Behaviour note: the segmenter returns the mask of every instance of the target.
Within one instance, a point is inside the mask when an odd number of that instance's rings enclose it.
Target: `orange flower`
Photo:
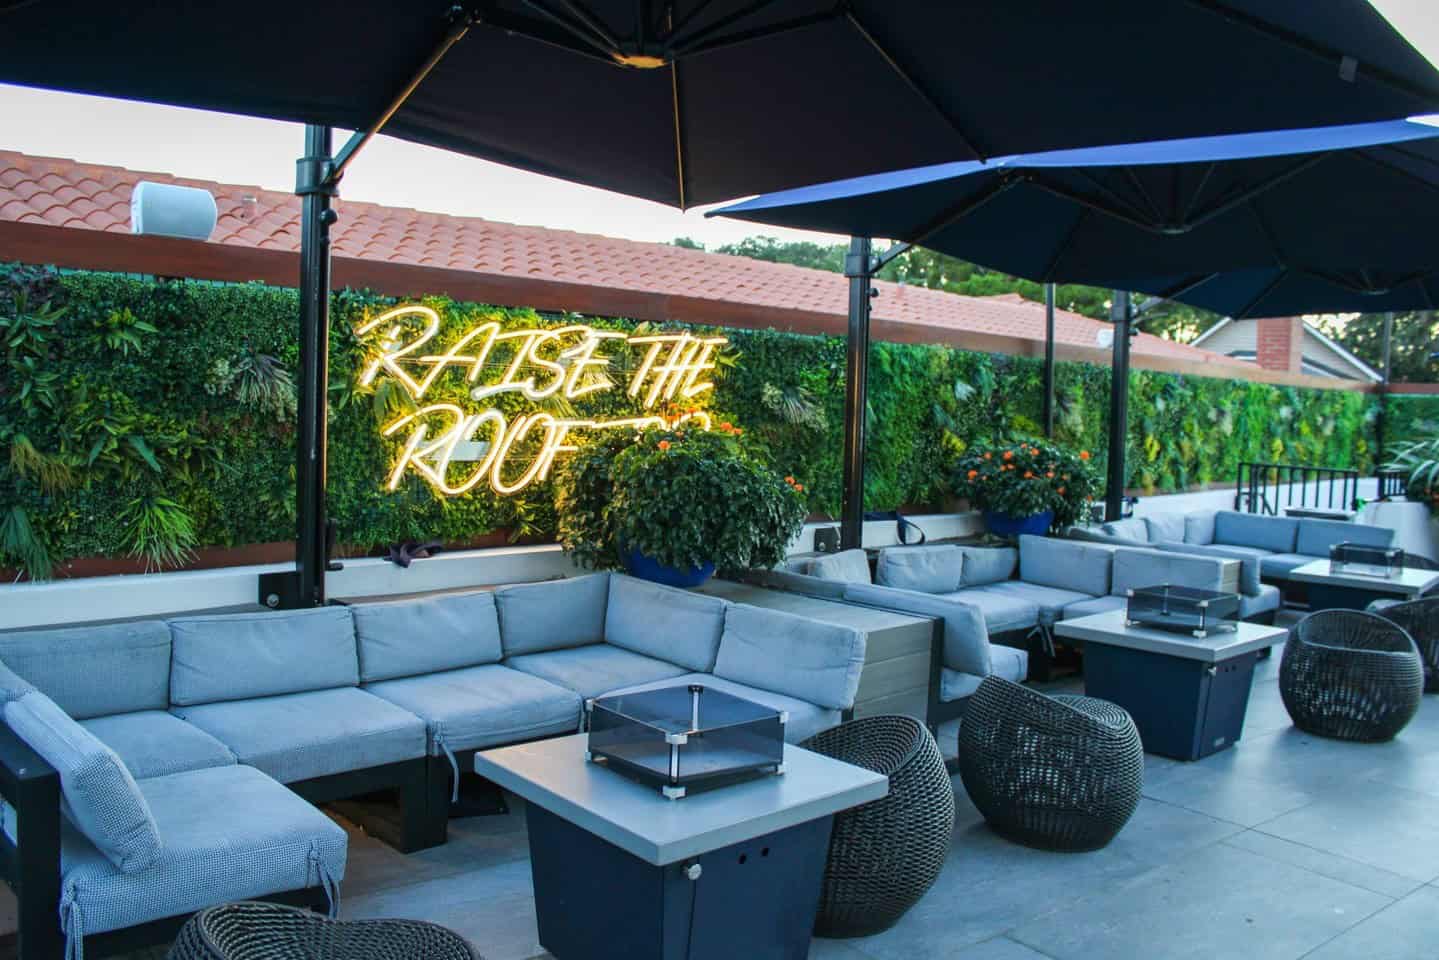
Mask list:
[[[1003,459],[1007,461],[1013,459],[1014,455],[1013,451],[1005,451],[1003,455]]]
[[[1034,473],[1031,471],[1026,471],[1024,475],[1024,479],[1030,479],[1034,478]]]
[[[720,429],[724,431],[729,431],[733,429],[733,425],[729,422],[722,422],[719,426]]]
[[[743,429],[739,428],[734,428],[732,431],[735,436],[740,436],[744,433]]]
[[[795,484],[794,476],[786,476],[784,479],[787,484]]]
[[[1066,491],[1065,487],[1062,486],[1057,489],[1057,494],[1064,495]]]
[[[1048,471],[1046,474],[1046,478],[1053,479],[1055,475],[1053,471]]]
[[[992,459],[992,452],[987,451],[983,455],[983,459],[988,460]]]
[[[971,480],[978,476],[978,471],[972,469],[967,472],[967,478]]]
[[[804,485],[796,483],[794,486],[795,491],[800,492],[804,492]]]
[[[1081,460],[1089,460],[1091,457],[1090,453],[1086,450],[1082,450],[1079,455]]]
[[[671,444],[668,440],[662,440],[657,443],[658,448],[662,451],[666,451],[670,448]]]

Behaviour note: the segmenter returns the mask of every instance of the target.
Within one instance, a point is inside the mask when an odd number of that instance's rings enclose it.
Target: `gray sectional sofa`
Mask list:
[[[866,649],[859,631],[602,573],[482,592],[300,611],[178,618],[108,626],[0,634],[0,791],[9,805],[0,868],[20,899],[21,956],[58,957],[62,936],[72,956],[88,946],[93,955],[163,940],[193,911],[227,899],[266,898],[311,905],[334,904],[346,857],[345,833],[310,803],[398,787],[402,813],[395,841],[405,851],[443,842],[455,776],[477,749],[577,731],[586,699],[645,686],[698,681],[772,706],[787,713],[786,738],[794,743],[841,721],[853,702]]]

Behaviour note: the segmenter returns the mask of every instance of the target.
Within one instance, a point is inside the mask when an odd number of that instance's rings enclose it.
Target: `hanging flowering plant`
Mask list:
[[[1073,451],[1043,440],[1017,438],[1008,444],[972,444],[956,462],[951,478],[951,486],[956,496],[967,499],[974,508],[1022,518],[1053,511],[1056,524],[1070,524],[1080,519],[1088,502],[1096,495],[1098,485],[1091,455],[1087,450]]]

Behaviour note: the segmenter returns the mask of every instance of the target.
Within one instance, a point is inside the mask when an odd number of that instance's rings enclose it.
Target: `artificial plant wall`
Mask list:
[[[297,301],[294,290],[0,267],[0,566],[42,575],[67,558],[137,555],[158,566],[171,564],[190,547],[239,545],[292,539]],[[1371,467],[1375,402],[1364,393],[1310,390],[1136,371],[1131,374],[1129,484],[1153,493],[1233,479],[1239,461],[1257,459],[1330,466]],[[366,551],[410,538],[463,542],[497,529],[543,538],[554,530],[553,486],[543,482],[507,498],[486,491],[443,500],[412,474],[393,493],[383,486],[402,439],[383,439],[378,428],[404,406],[398,391],[356,387],[369,355],[352,330],[395,300],[344,291],[333,296],[329,507],[346,551]],[[867,507],[942,503],[948,459],[979,437],[1040,431],[1041,365],[1038,361],[930,346],[877,343],[871,360]],[[778,469],[805,484],[812,512],[836,514],[840,493],[843,339],[730,329],[727,361],[715,374],[717,389],[698,402],[745,430],[745,438]],[[1058,372],[1057,439],[1103,456],[1109,370],[1091,364],[1061,363]],[[573,323],[577,318],[430,300],[454,322],[494,317],[506,328]],[[585,415],[623,416],[633,411],[622,391],[610,391]],[[631,331],[627,321],[586,320],[596,326]],[[459,382],[435,389],[465,395]]]

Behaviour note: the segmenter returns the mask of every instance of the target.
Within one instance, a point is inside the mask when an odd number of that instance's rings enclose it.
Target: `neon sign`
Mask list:
[[[616,388],[608,373],[615,348],[640,348],[643,355],[629,376],[624,392],[643,409],[690,400],[712,389],[716,355],[728,339],[681,333],[630,335],[577,324],[548,329],[503,330],[497,321],[486,321],[468,330],[442,353],[424,351],[440,332],[441,318],[435,310],[415,303],[394,308],[360,325],[355,332],[362,337],[380,331],[379,351],[360,377],[361,385],[372,385],[382,374],[391,377],[419,404],[446,370],[462,371],[475,401],[513,393],[535,402],[561,397],[568,401]],[[671,419],[655,414],[607,420],[557,417],[544,411],[522,413],[511,419],[493,405],[475,414],[451,402],[427,404],[386,424],[380,432],[387,438],[407,434],[401,454],[388,478],[387,489],[396,490],[407,471],[413,471],[444,496],[467,493],[484,481],[495,494],[508,495],[547,478],[558,456],[577,449],[569,440],[576,431],[619,428],[674,427],[689,421],[708,431],[711,418],[699,410]],[[481,450],[476,466],[458,477],[452,467],[469,459],[463,451]],[[497,381],[483,380],[486,370],[503,369]]]

